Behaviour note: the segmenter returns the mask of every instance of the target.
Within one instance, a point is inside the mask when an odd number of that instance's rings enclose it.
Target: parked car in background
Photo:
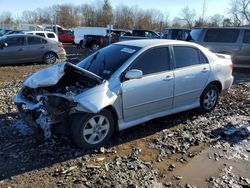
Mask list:
[[[73,43],[74,39],[74,32],[72,30],[68,30],[65,29],[58,31],[58,37],[60,42],[67,43]]]
[[[0,29],[0,37],[11,31],[13,30],[4,29]]]
[[[176,28],[172,28],[170,29],[166,29],[165,33],[162,38],[166,39],[181,40],[185,41],[189,35],[189,34],[191,30],[189,29],[182,29]]]
[[[53,40],[58,42],[59,41],[57,36],[54,32],[48,31],[26,31],[23,33],[31,35],[36,35],[47,38],[48,39]]]
[[[82,43],[81,42],[81,47],[84,48],[88,48],[94,51],[95,51],[99,49],[112,43],[119,42],[121,36],[131,36],[131,32],[127,31],[128,30],[114,29],[116,30],[107,31],[109,30],[105,31],[108,33],[105,36],[101,35],[84,35],[84,39]]]
[[[49,64],[53,64],[54,63],[59,59],[65,59],[66,57],[66,53],[63,46],[61,42],[58,42],[44,38],[44,37],[21,34],[15,34],[11,35],[7,35],[3,37],[0,37],[0,65],[21,64],[25,63],[40,62],[44,62]]]
[[[114,130],[122,130],[156,118],[183,111],[195,108],[199,108],[205,112],[209,112],[213,110],[218,102],[220,93],[225,90],[229,89],[233,82],[232,71],[232,63],[230,57],[226,55],[216,55],[205,48],[197,44],[179,41],[161,39],[157,40],[135,40],[121,42],[110,45],[89,56],[77,65],[65,62],[40,71],[32,75],[24,81],[23,86],[19,93],[15,96],[14,101],[18,108],[21,115],[31,127],[42,129],[46,139],[52,135],[52,130],[60,129],[71,134],[71,138],[79,147],[88,148],[99,147],[109,140]]]
[[[7,32],[3,35],[7,35],[18,34],[24,34],[26,32],[23,31],[19,31],[11,30]]]
[[[231,55],[233,63],[234,63],[235,67],[243,68],[246,67],[250,68],[250,29],[248,28],[238,27],[240,28],[234,28],[231,27],[227,28],[195,28],[191,30],[190,36],[191,36],[190,40],[206,47],[212,51],[217,53],[221,53]]]
[[[78,27],[80,28],[75,28],[73,29],[74,33],[74,44],[79,45],[83,48],[85,47],[85,43],[87,42],[84,41],[85,35],[90,35],[105,36],[107,33],[107,28],[103,27]]]
[[[159,34],[153,31],[147,30],[132,30],[132,31],[131,35],[125,35],[120,37],[119,40],[119,41],[130,40],[146,39],[159,39],[161,38]]]

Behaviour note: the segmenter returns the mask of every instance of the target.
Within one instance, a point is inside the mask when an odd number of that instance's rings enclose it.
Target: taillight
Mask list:
[[[103,45],[104,43],[104,38],[102,36],[100,39],[100,44]]]
[[[60,48],[64,48],[64,45],[63,44],[59,44],[58,47]]]
[[[232,62],[230,65],[230,68],[233,72],[234,65]]]

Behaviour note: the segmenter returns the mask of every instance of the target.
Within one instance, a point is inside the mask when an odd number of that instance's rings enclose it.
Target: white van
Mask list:
[[[49,31],[28,31],[24,32],[26,34],[37,35],[50,39],[58,42],[59,41],[57,36],[56,33]]]
[[[103,27],[80,27],[78,28],[73,28],[74,34],[74,43],[78,45],[80,44],[80,45],[82,44],[84,39],[84,35],[96,35],[105,36],[107,33],[107,28]]]

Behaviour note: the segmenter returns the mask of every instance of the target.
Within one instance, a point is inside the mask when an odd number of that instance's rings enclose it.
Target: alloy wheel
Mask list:
[[[88,120],[83,129],[83,137],[85,141],[89,144],[97,144],[103,141],[107,135],[109,131],[110,127],[110,123],[107,117],[106,117],[102,115],[98,115],[94,116]]]

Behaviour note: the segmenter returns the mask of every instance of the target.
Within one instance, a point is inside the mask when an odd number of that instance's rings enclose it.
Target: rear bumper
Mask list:
[[[233,76],[229,76],[231,77],[224,82],[224,86],[222,90],[226,90],[230,88],[232,86],[234,79],[234,77]]]
[[[58,59],[62,60],[65,59],[66,59],[66,55],[65,51],[63,52],[57,53]]]

